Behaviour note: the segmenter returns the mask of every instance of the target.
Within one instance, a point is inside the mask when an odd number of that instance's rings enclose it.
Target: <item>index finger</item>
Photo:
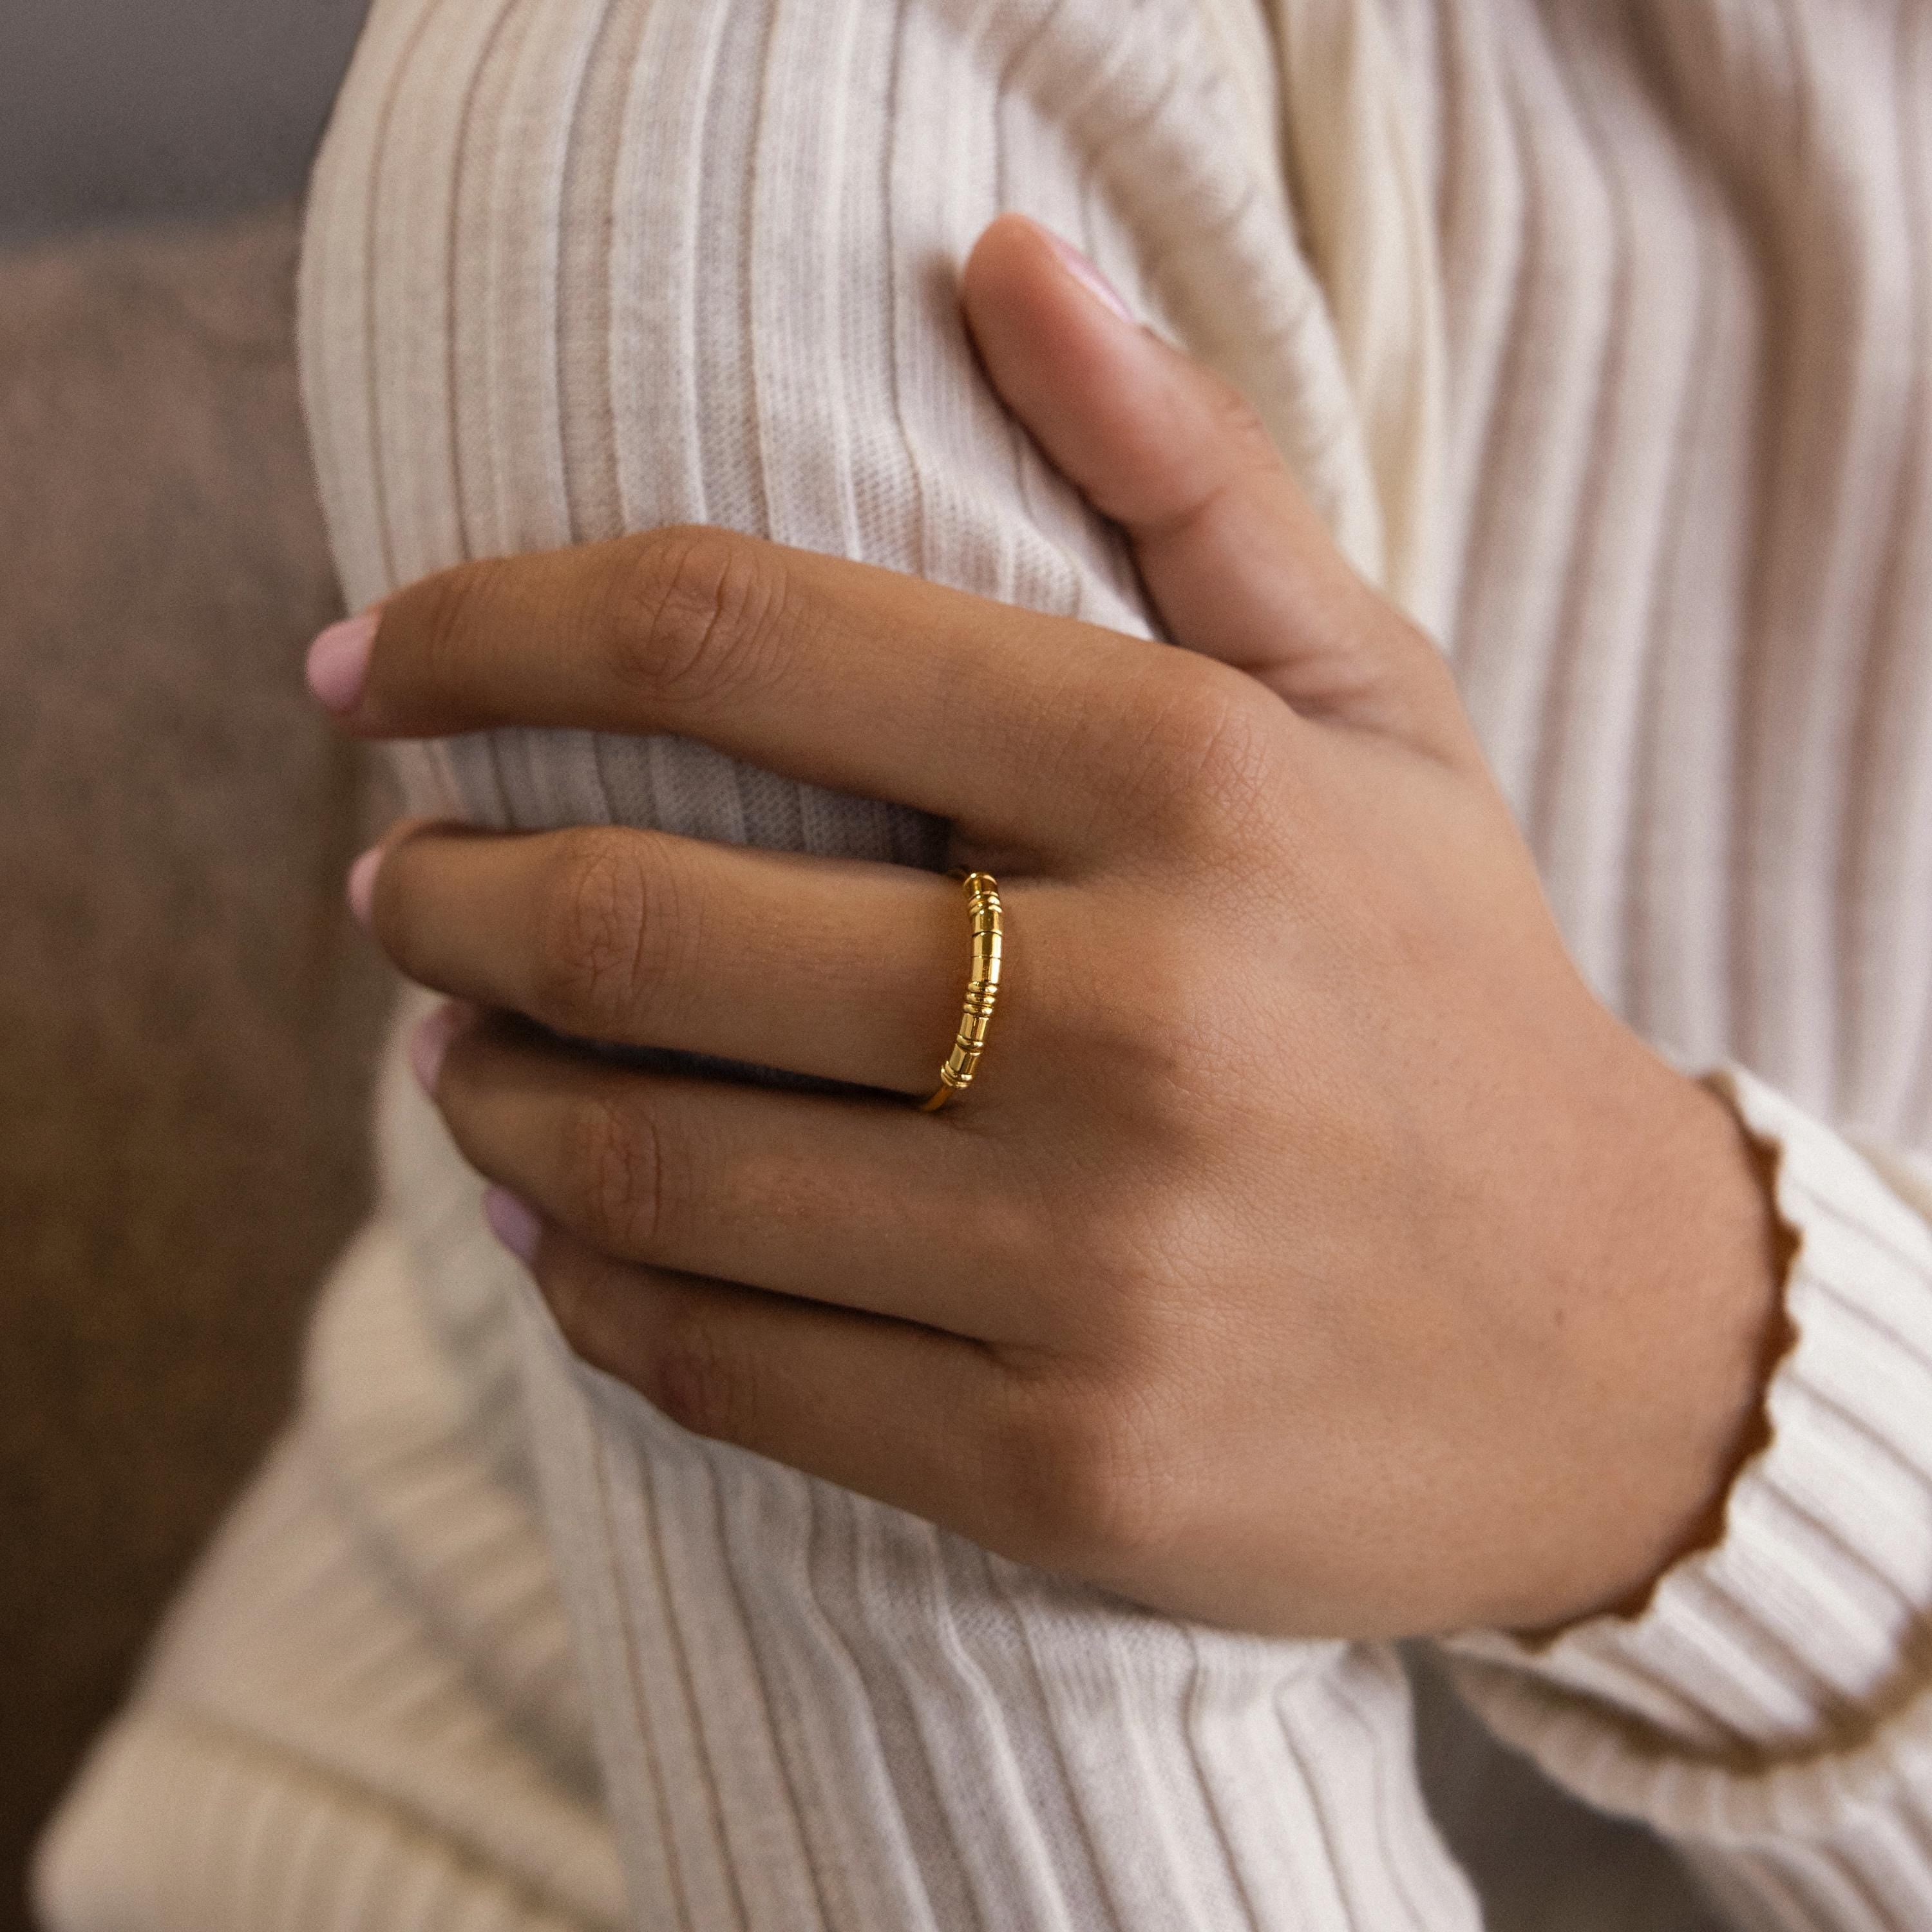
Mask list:
[[[1103,830],[1124,822],[1158,750],[1213,738],[1239,695],[1240,675],[1191,652],[933,585],[918,578],[706,526],[673,526],[599,544],[463,565],[405,588],[371,614],[317,644],[310,682],[352,731],[374,738],[441,736],[509,725],[688,736],[773,772],[938,813],[976,838],[1040,852],[1092,848]]]

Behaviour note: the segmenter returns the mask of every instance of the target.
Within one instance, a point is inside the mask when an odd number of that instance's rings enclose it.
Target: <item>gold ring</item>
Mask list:
[[[972,959],[962,1019],[950,1054],[940,1072],[940,1087],[920,1105],[920,1111],[936,1111],[971,1083],[983,1048],[1000,976],[1003,932],[1002,907],[995,880],[986,872],[956,871],[951,875],[961,880],[969,902],[972,934]]]

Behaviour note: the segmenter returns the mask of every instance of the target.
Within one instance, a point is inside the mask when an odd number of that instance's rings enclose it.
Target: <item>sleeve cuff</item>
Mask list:
[[[1666,1574],[1638,1616],[1599,1616],[1537,1643],[1494,1631],[1460,1634],[1443,1646],[1460,1684],[1492,1727],[1586,1796],[1616,1810],[1652,1814],[1641,1793],[1671,1764],[1760,1766],[1835,1754],[1843,1766],[1876,1746],[1874,1777],[1897,1772],[1885,1739],[1932,1761],[1932,1226],[1851,1144],[1744,1072],[1727,1067],[1708,1076],[1776,1160],[1775,1206],[1794,1240],[1785,1304],[1795,1337],[1766,1391],[1767,1439],[1736,1478],[1718,1541],[1684,1557]]]

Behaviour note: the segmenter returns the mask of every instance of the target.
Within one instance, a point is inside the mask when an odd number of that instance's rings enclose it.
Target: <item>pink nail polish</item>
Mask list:
[[[491,1186],[486,1192],[484,1202],[484,1217],[492,1232],[505,1248],[527,1266],[532,1264],[542,1238],[542,1224],[537,1215],[520,1198],[502,1187]]]
[[[410,1043],[409,1056],[416,1076],[425,1093],[434,1099],[442,1064],[452,1041],[468,1024],[471,1010],[458,1004],[452,1002],[435,1010],[418,1027]]]
[[[1131,323],[1137,320],[1117,291],[1086,256],[1053,230],[1042,228],[1067,271],[1115,315]]]
[[[310,646],[307,659],[307,682],[314,696],[328,710],[339,715],[351,710],[359,700],[366,680],[370,652],[380,620],[378,613],[366,612],[331,626],[318,636]]]
[[[380,846],[366,850],[353,862],[346,875],[346,897],[352,915],[365,929],[371,926],[374,892],[382,856]]]

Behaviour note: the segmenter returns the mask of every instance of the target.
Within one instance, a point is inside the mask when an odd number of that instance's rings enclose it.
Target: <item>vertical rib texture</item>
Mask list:
[[[1596,1621],[1540,1649],[1492,1634],[1455,1640],[1451,1668],[1492,1726],[1576,1792],[1671,1836],[1739,1925],[1901,1931],[1932,1924],[1932,1198],[1910,1158],[1932,1144],[1932,515],[1927,493],[1932,10],[1901,0],[377,0],[315,178],[302,288],[304,376],[320,480],[352,603],[458,560],[692,519],[724,524],[1145,634],[1155,629],[1127,556],[996,406],[957,314],[957,266],[993,214],[1018,207],[1079,242],[1145,316],[1244,388],[1349,555],[1438,632],[1586,974],[1662,1048],[1716,1076],[1777,1161],[1796,1336],[1719,1545],[1681,1564],[1640,1619]],[[1418,1789],[1406,1685],[1385,1648],[1267,1642],[1175,1624],[998,1560],[912,1519],[670,1426],[629,1392],[570,1360],[539,1303],[479,1233],[476,1190],[404,1078],[384,1100],[385,1214],[325,1301],[298,1427],[178,1613],[142,1692],[49,1841],[42,1894],[56,1928],[584,1924],[794,1929],[1463,1928],[1479,1918]],[[937,866],[942,826],[746,769],[694,742],[504,731],[405,754],[413,802],[505,826],[614,820],[728,841]],[[1588,1872],[1569,1875],[1580,1924],[1618,1923]]]

